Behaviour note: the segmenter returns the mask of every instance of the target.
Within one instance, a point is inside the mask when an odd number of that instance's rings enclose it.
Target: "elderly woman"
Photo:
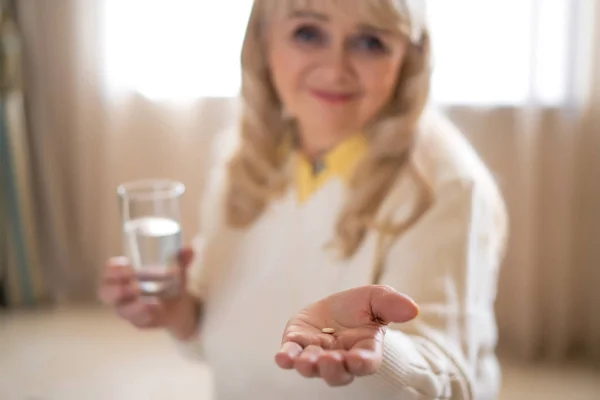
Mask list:
[[[215,167],[201,210],[201,228],[193,249],[183,249],[180,258],[186,290],[176,297],[150,300],[140,295],[133,270],[122,257],[110,261],[100,287],[100,298],[115,308],[120,316],[141,328],[165,328],[185,350],[201,356],[215,371],[217,399],[362,399],[493,399],[498,395],[500,375],[495,353],[496,337],[494,306],[498,271],[506,242],[507,221],[503,201],[490,173],[463,137],[447,120],[427,107],[430,79],[430,42],[421,0],[255,0],[242,50],[242,115],[234,145]]]

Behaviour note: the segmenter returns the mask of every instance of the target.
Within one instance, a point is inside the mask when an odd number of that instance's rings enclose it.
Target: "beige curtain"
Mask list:
[[[538,102],[537,93],[532,88],[530,103],[521,108],[447,108],[448,113],[465,132],[495,173],[507,200],[511,219],[511,233],[508,255],[501,275],[497,307],[502,348],[527,359],[548,359],[560,361],[568,357],[583,357],[600,363],[600,292],[596,289],[600,281],[600,206],[600,101],[600,6],[594,1],[576,1],[572,10],[574,22],[570,34],[569,92],[562,104],[549,106]],[[540,46],[549,45],[543,36],[537,38]],[[543,73],[546,66],[540,65],[536,71]]]
[[[27,45],[30,85],[28,94],[31,124],[36,137],[33,167],[36,173],[41,209],[39,227],[43,230],[44,264],[58,299],[68,301],[94,299],[97,275],[108,256],[120,253],[120,229],[115,189],[119,182],[137,178],[160,177],[179,179],[187,185],[184,228],[188,240],[196,229],[196,209],[210,161],[209,146],[217,133],[235,121],[235,100],[200,100],[183,106],[172,103],[154,102],[133,93],[115,98],[107,94],[102,67],[100,8],[102,1],[68,0],[20,0],[20,18]],[[512,221],[510,246],[501,277],[497,306],[502,348],[525,358],[550,357],[561,359],[576,353],[600,361],[600,297],[598,293],[600,253],[600,167],[599,157],[600,141],[600,73],[598,28],[591,23],[600,20],[599,11],[592,0],[580,0],[586,7],[577,34],[577,43],[584,43],[571,67],[574,85],[572,100],[563,106],[543,107],[535,103],[523,108],[495,108],[447,107],[448,114],[462,128],[497,176],[508,203]]]
[[[74,22],[82,15],[74,2],[62,1],[42,2],[34,1],[18,1],[18,12],[25,44],[25,55],[28,85],[26,95],[30,125],[33,132],[32,156],[39,210],[38,230],[42,236],[42,262],[56,300],[91,298],[98,261],[105,252],[106,233],[102,231],[106,220],[107,196],[105,192],[107,177],[107,143],[103,128],[105,121],[99,95],[98,81],[90,78],[95,75],[93,68],[96,64],[95,54],[85,51],[93,40],[93,28],[89,30],[82,43]]]
[[[25,120],[23,65],[22,52],[23,46],[15,12],[15,2],[11,0],[0,0],[0,232],[0,305],[14,307],[30,306],[47,300],[49,295],[41,267],[36,215],[34,188],[30,153],[32,137]]]
[[[188,240],[196,227],[196,211],[208,160],[208,143],[217,132],[225,128],[226,123],[232,122],[233,100],[200,101],[184,106],[153,103],[133,94],[116,98],[109,96],[104,85],[101,18],[103,1],[69,0],[38,1],[34,0],[19,0],[20,21],[26,44],[26,55],[28,66],[28,95],[29,115],[35,138],[33,151],[40,210],[39,228],[43,233],[43,260],[57,302],[86,301],[94,299],[97,276],[109,256],[121,254],[119,217],[116,190],[119,183],[133,179],[163,177],[182,180],[187,187],[183,228]]]

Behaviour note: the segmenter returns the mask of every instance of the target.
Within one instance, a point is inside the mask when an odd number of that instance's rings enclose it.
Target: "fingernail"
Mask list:
[[[282,345],[279,351],[281,353],[287,353],[288,351],[287,352],[286,348],[289,348],[289,344],[287,343],[286,343]]]
[[[361,359],[354,359],[356,360],[352,360],[353,365],[354,363],[354,368],[359,369],[361,369],[364,365],[364,361]]]
[[[127,266],[129,265],[129,261],[127,257],[121,256],[117,256],[119,257],[114,257],[110,259],[110,265],[117,267],[122,267]]]
[[[289,342],[287,342],[282,345],[279,352],[287,354],[291,357],[293,357],[297,355],[301,352],[301,350],[298,346],[293,343]]]
[[[419,315],[420,311],[419,305],[416,302],[412,301],[413,310],[411,310],[412,312],[411,316],[414,318],[415,317]]]

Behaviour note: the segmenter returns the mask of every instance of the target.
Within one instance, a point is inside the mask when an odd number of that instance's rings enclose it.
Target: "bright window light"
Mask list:
[[[132,90],[152,99],[161,100],[185,100],[200,97],[227,97],[236,96],[240,87],[240,53],[251,2],[247,0],[221,0],[217,1],[199,0],[105,0],[104,16],[107,82],[111,91],[123,91]]]
[[[429,0],[428,4],[434,51],[433,99],[443,104],[486,105],[509,105],[522,104],[534,98],[542,103],[555,104],[564,101],[567,93],[568,38],[571,4],[568,0]],[[238,94],[240,86],[240,51],[252,0],[105,0],[104,18],[107,80],[110,91],[134,91],[152,99],[180,100],[208,97],[232,97]]]
[[[534,98],[542,104],[554,104],[563,101],[566,95],[567,75],[567,55],[569,11],[569,0],[536,1],[530,0],[429,0],[429,12],[435,67],[432,88],[432,96],[438,102],[446,104],[507,105],[522,104]]]

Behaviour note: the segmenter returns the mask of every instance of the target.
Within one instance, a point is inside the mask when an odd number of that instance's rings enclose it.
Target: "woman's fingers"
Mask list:
[[[302,346],[297,343],[293,342],[287,342],[282,345],[282,347],[275,357],[275,360],[278,366],[283,369],[293,369],[296,358],[301,354],[303,350]]]
[[[299,344],[303,349],[311,345],[319,346],[325,349],[330,349],[334,346],[335,338],[331,335],[312,332],[307,330],[299,329],[293,327],[291,328],[286,328],[283,337],[282,343],[293,342]]]
[[[311,345],[306,347],[298,357],[296,357],[294,364],[295,369],[303,376],[307,378],[310,378],[319,376],[319,372],[317,366],[317,362],[321,354],[322,354],[326,351],[322,347],[314,345]]]
[[[103,283],[126,283],[129,281],[134,279],[134,271],[126,257],[114,257],[108,261],[108,266],[103,277]]]
[[[124,257],[116,257],[109,260],[107,267],[102,276],[98,290],[98,296],[103,304],[114,307],[117,315],[139,328],[150,328],[167,326],[172,315],[169,310],[178,305],[183,295],[172,299],[146,298],[142,297],[135,271],[129,263],[128,259]],[[192,261],[195,252],[190,248],[183,248],[177,255],[177,261],[180,268],[182,286],[185,282],[186,269]]]
[[[117,257],[110,260],[106,269],[101,279],[100,285],[98,289],[98,297],[105,305],[115,306],[132,300],[137,297],[137,288],[134,284],[135,282],[133,269],[129,266],[128,261],[125,257]]]
[[[131,284],[121,285],[115,284],[105,285],[101,286],[99,290],[99,297],[102,302],[107,305],[113,306],[117,306],[131,302],[135,300],[139,297],[139,289],[135,283],[129,283]]]
[[[147,311],[144,303],[140,297],[134,301],[116,308],[116,312],[120,317],[137,325],[147,323],[150,318],[150,314]]]
[[[338,351],[324,351],[319,357],[317,362],[319,375],[331,386],[340,386],[347,385],[353,381],[354,377],[346,368],[344,361],[344,355]]]
[[[411,298],[403,294],[388,286],[380,285],[368,287],[370,291],[370,308],[375,317],[383,324],[396,323],[405,323],[417,317],[419,313],[419,307]]]
[[[179,251],[177,255],[178,263],[182,268],[186,268],[193,260],[194,256],[194,252],[192,248],[190,247],[184,247]]]
[[[376,336],[358,341],[347,353],[346,356],[347,364],[350,372],[357,376],[369,375],[375,373],[379,368],[382,362],[383,344],[383,338],[377,334]]]
[[[345,357],[348,370],[352,375],[360,377],[370,375],[376,372],[382,362],[377,358],[377,353],[371,350],[356,348],[354,348],[347,352]]]
[[[121,306],[117,308],[117,314],[122,318],[130,322],[134,325],[140,328],[149,328],[162,326],[166,317],[164,308],[159,301],[146,300],[139,297],[137,300]]]
[[[286,342],[275,356],[275,360],[278,366],[283,369],[294,369],[302,376],[308,378],[321,377],[331,386],[342,386],[351,383],[355,377],[360,377],[370,375],[376,372],[381,363],[381,358],[370,343],[364,343],[362,348],[358,346],[348,351],[340,350],[326,350],[317,345],[309,345],[305,348],[294,342]]]
[[[195,255],[194,250],[190,247],[183,247],[177,254],[177,264],[178,268],[174,272],[175,274],[172,278],[176,279],[182,291],[186,290],[187,286],[188,278],[188,270],[193,260]]]
[[[341,351],[324,350],[321,346],[310,345],[294,357],[293,366],[299,374],[306,378],[310,378],[319,377],[326,381],[329,386],[339,386],[346,385],[352,382],[354,378],[352,374],[346,368],[344,356]],[[292,351],[297,352],[297,347]]]

